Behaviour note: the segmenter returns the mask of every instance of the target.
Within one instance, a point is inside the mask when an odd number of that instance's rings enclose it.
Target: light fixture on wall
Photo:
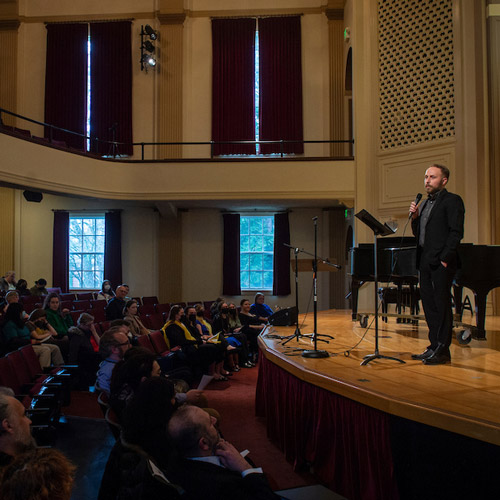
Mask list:
[[[155,47],[151,40],[156,41],[157,37],[157,31],[153,29],[149,24],[145,26],[141,26],[141,48],[140,46],[141,54],[140,62],[141,66],[141,71],[144,70],[147,72],[148,67],[153,68],[156,66],[156,59],[154,56],[155,51]],[[144,40],[148,36],[150,40]]]

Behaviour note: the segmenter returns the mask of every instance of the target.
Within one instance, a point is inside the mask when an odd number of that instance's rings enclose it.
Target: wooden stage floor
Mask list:
[[[328,344],[318,341],[318,348],[330,352],[330,357],[323,359],[302,358],[301,349],[312,349],[309,339],[293,340],[283,347],[278,339],[265,338],[267,334],[285,336],[294,334],[295,327],[268,327],[259,339],[263,353],[269,360],[301,379],[310,383],[364,404],[394,415],[494,444],[500,446],[500,317],[486,317],[486,341],[473,340],[467,345],[459,345],[455,338],[451,346],[452,363],[447,365],[429,366],[411,359],[411,353],[421,353],[428,345],[426,322],[421,320],[419,326],[399,324],[391,317],[387,323],[379,321],[379,353],[405,360],[405,364],[385,359],[378,359],[365,366],[359,366],[364,356],[373,353],[375,348],[373,323],[363,338],[366,329],[351,320],[351,311],[329,310],[318,313],[318,333],[332,335],[336,338]],[[300,330],[303,335],[313,332],[313,315],[309,314],[305,319],[301,316]],[[463,321],[473,321],[467,312]],[[346,357],[345,352],[360,342]]]

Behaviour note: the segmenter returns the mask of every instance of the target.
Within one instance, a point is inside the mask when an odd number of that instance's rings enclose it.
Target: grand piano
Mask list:
[[[493,265],[500,259],[500,246],[461,244],[458,250],[461,262],[461,267],[454,278],[453,291],[456,313],[461,320],[463,311],[462,302],[462,293],[463,287],[469,288],[473,291],[475,299],[476,327],[473,332],[473,337],[477,339],[486,339],[485,330],[486,302],[489,291],[500,286],[500,266]],[[412,237],[387,237],[378,239],[377,243],[378,251],[377,261],[379,282],[393,282],[400,288],[406,284],[413,285],[418,282],[418,273],[416,267],[416,240]],[[359,288],[366,282],[374,282],[373,255],[373,244],[361,244],[357,247],[351,248],[350,252],[352,316],[353,320],[357,319],[358,296]]]

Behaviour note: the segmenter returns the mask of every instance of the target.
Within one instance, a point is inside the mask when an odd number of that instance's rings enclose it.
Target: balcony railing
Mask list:
[[[140,152],[140,161],[161,160],[154,157],[163,154],[167,160],[188,159],[200,160],[204,159],[231,160],[243,158],[253,160],[279,158],[297,158],[301,159],[312,158],[332,158],[351,159],[354,155],[354,140],[306,140],[300,141],[277,140],[273,141],[217,141],[157,142],[132,142],[134,156],[137,148]],[[85,144],[90,144],[90,151],[66,148],[71,151],[98,156],[110,160],[118,159],[122,161],[139,161],[131,156],[125,156],[120,153],[130,144],[114,141],[102,140],[97,137],[83,134],[32,119],[0,108],[0,126],[4,129],[22,136],[31,137],[33,140],[58,147],[67,147],[65,143],[54,139],[54,132],[56,131],[74,135],[82,138]],[[245,154],[216,156],[214,152],[217,145],[230,145],[228,144],[254,145],[279,144],[280,153],[249,155]],[[37,137],[32,135],[30,130],[4,125],[4,114],[44,128],[44,137]],[[286,145],[301,143],[305,146],[309,144],[308,153],[303,155],[286,154]],[[331,145],[327,148],[315,147],[312,145]],[[168,154],[168,148],[172,148],[173,155]],[[183,154],[188,147],[188,155]],[[320,150],[329,149],[327,153]],[[147,157],[150,151],[151,157]]]

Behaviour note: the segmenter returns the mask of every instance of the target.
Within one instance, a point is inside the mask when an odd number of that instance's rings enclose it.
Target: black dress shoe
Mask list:
[[[432,355],[428,357],[423,359],[423,363],[427,365],[433,365],[446,364],[451,362],[451,357],[450,352],[448,347],[443,344],[439,344]]]
[[[412,354],[411,357],[412,359],[419,360],[423,360],[428,358],[434,354],[434,352],[429,346],[428,348],[427,348],[420,354]]]

